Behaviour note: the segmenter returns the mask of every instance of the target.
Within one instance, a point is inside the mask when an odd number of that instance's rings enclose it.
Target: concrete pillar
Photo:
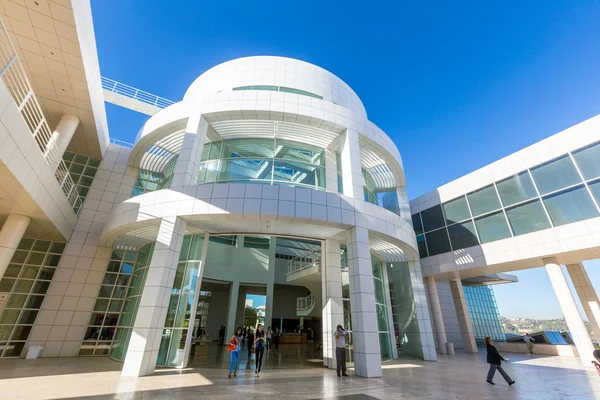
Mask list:
[[[17,214],[10,214],[7,218],[0,231],[0,279],[2,279],[11,260],[31,220],[30,217]]]
[[[62,157],[76,130],[80,122],[79,118],[75,116],[67,114],[63,114],[48,143],[44,155],[46,157],[54,148],[57,155],[57,159],[53,165],[53,170],[57,168],[58,164],[62,159]]]
[[[348,255],[352,325],[352,332],[354,348],[355,371],[358,376],[369,377],[378,377],[382,376],[380,350],[372,270],[368,233],[367,228],[355,227],[349,230],[351,238],[348,247]]]
[[[462,283],[460,279],[450,280],[450,285],[460,330],[465,352],[477,353],[478,349],[476,344],[474,332],[467,305]]]
[[[430,276],[425,278],[427,289],[429,296],[429,301],[433,322],[433,326],[437,344],[438,352],[441,354],[447,354],[447,350],[446,346],[447,340],[446,332],[436,284],[434,277]]]
[[[396,194],[398,198],[398,204],[400,215],[411,227],[412,225],[412,216],[409,203],[408,197],[405,186],[396,187]]]
[[[567,265],[566,267],[583,307],[585,313],[590,323],[592,330],[592,334],[597,343],[600,343],[600,302],[596,292],[582,263],[578,263]]]
[[[194,332],[194,323],[197,311],[198,302],[199,300],[202,283],[203,271],[205,267],[208,249],[209,239],[209,233],[205,231],[200,262],[197,273],[197,278],[193,303],[190,312],[190,321],[184,349],[183,360],[183,368],[187,367],[188,362],[191,349],[191,343]]]
[[[128,347],[122,371],[122,376],[146,376],[154,373],[164,326],[175,276],[180,251],[187,223],[178,217],[164,217],[161,221],[155,246],[143,290],[130,341]]]
[[[231,283],[230,292],[228,314],[227,318],[226,333],[225,342],[228,342],[229,338],[234,334],[237,328],[236,324],[236,320],[238,305],[238,301],[240,285],[240,281],[235,281]]]
[[[301,332],[304,328],[304,317],[302,316],[301,315],[299,323],[300,327],[300,330]]]
[[[272,320],[273,309],[274,289],[274,284],[273,282],[268,282],[270,283],[267,283],[266,293],[266,297],[265,320],[265,329],[271,326]]]
[[[363,181],[361,165],[360,150],[358,135],[356,131],[348,129],[340,137],[341,156],[343,183],[343,195],[359,199],[364,199]]]
[[[196,184],[200,163],[201,155],[209,124],[202,116],[199,111],[191,114],[188,119],[183,138],[182,147],[177,160],[171,185],[171,189],[179,189],[185,186],[192,186]]]
[[[388,263],[382,263],[383,276],[384,286],[384,290],[385,298],[387,306],[388,322],[388,328],[390,339],[390,343],[392,354],[393,359],[398,359],[398,351],[396,343],[395,327],[393,319],[392,304],[389,287],[388,268]]]
[[[587,331],[580,314],[561,267],[556,258],[544,258],[543,262],[551,282],[575,345],[578,351],[581,360],[584,366],[589,366],[594,358],[592,354],[594,350],[591,339]]]
[[[325,148],[325,157],[326,179],[326,191],[331,192],[338,193],[338,186],[337,161],[336,152]]]
[[[329,239],[324,242],[325,246],[324,251],[325,255],[323,272],[324,290],[323,289],[324,298],[322,310],[323,354],[324,365],[332,369],[336,369],[335,348],[335,340],[333,335],[338,325],[344,325],[341,267],[341,261],[340,244],[339,240]]]

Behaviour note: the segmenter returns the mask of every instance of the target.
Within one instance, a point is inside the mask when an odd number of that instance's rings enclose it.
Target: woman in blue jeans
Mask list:
[[[231,374],[233,370],[234,377],[237,376],[237,372],[239,360],[240,351],[241,351],[240,345],[243,338],[242,329],[241,327],[238,327],[235,334],[231,338],[229,343],[235,345],[236,349],[230,351],[230,355],[231,359],[230,364],[229,373],[228,377],[231,378]]]

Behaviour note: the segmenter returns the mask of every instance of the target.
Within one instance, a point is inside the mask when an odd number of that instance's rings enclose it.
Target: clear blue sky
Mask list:
[[[101,72],[105,76],[173,100],[180,100],[192,81],[210,67],[233,58],[254,55],[279,55],[297,58],[322,66],[345,80],[363,100],[370,119],[394,139],[403,157],[410,198],[415,197],[570,126],[600,113],[600,2],[571,0],[513,2],[451,1],[312,1],[177,1],[139,0],[134,1],[104,0],[92,2]],[[519,273],[523,283],[496,290],[501,312],[509,316],[555,316],[561,313],[542,269]],[[147,117],[107,104],[111,137],[131,142]],[[600,288],[600,261],[588,267],[595,285]]]

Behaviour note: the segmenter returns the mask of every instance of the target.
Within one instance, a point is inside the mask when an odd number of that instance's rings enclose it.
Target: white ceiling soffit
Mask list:
[[[139,168],[155,172],[161,172],[169,160],[180,152],[183,143],[184,131],[181,130],[159,140],[146,151],[142,157]]]
[[[386,161],[378,154],[378,150],[371,144],[372,142],[361,136],[359,138],[359,142],[361,154],[361,165],[370,173],[376,184],[378,189],[387,190],[395,188],[397,186],[395,177],[393,172]]]
[[[401,262],[408,261],[408,257],[402,249],[396,245],[377,235],[371,232],[369,236],[369,241],[371,250],[375,252],[385,262]]]
[[[144,246],[156,240],[159,230],[159,226],[157,222],[151,226],[148,226],[134,230],[120,236],[115,240],[113,248],[122,249],[133,251],[137,251]]]

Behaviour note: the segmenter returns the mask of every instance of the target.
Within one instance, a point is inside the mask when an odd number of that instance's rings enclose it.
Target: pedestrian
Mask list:
[[[487,355],[487,361],[490,365],[490,367],[487,376],[487,382],[492,385],[496,385],[494,384],[493,379],[495,373],[497,369],[503,377],[505,379],[509,386],[511,386],[515,383],[504,370],[501,365],[502,360],[506,362],[509,361],[501,355],[493,344],[491,337],[485,337],[484,341],[486,345]]]
[[[247,331],[247,335],[248,355],[248,359],[250,360],[254,343],[254,333],[250,327],[249,327]]]
[[[337,325],[337,329],[334,335],[336,343],[336,355],[337,369],[336,369],[338,377],[343,376],[348,376],[346,373],[346,342],[348,333],[341,325]]]
[[[276,326],[275,331],[273,334],[273,342],[275,343],[275,347],[278,352],[279,350],[279,343],[281,332],[280,334],[279,327],[277,327]]]
[[[231,380],[231,374],[233,370],[234,377],[237,376],[237,372],[239,361],[239,357],[241,350],[240,344],[243,338],[242,332],[242,328],[238,327],[235,333],[230,340],[227,349],[230,353],[230,363],[229,374],[228,376]]]
[[[270,326],[269,326],[266,333],[266,347],[267,351],[269,351],[271,347],[272,331]]]
[[[254,343],[255,343],[255,377],[260,377],[260,375],[265,344],[265,332],[263,331],[263,327],[260,323],[257,327]]]
[[[307,346],[312,346],[314,342],[314,333],[312,329],[310,328],[308,328],[307,333]]]
[[[523,338],[526,345],[530,354],[533,354],[533,343],[531,342],[535,342],[535,339],[529,334],[531,333],[526,333]]]

